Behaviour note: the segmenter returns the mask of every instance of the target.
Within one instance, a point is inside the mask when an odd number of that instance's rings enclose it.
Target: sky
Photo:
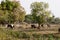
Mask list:
[[[32,3],[37,1],[38,2],[45,2],[49,4],[49,8],[53,14],[54,15],[56,16],[54,17],[60,17],[60,8],[59,10],[60,6],[59,3],[60,5],[60,0],[19,0],[21,4],[25,9],[26,13],[29,14],[31,10],[30,9],[31,2]],[[0,0],[0,1],[1,1],[2,0]]]
[[[60,0],[20,0],[20,1],[22,5],[25,9],[28,15],[28,12],[29,14],[31,10],[30,9],[30,4],[33,2],[37,2],[35,1],[40,2],[45,2],[49,4],[49,8],[53,14],[54,15],[56,16],[54,17],[60,17]]]

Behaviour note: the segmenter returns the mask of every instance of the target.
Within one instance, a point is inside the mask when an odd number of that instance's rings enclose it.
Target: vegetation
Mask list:
[[[30,7],[31,9],[31,14],[27,15],[24,14],[26,14],[25,10],[18,1],[14,1],[6,0],[5,1],[3,0],[0,5],[0,24],[13,23],[17,22],[21,23],[19,22],[24,22],[24,21],[28,23],[38,23],[39,27],[40,27],[41,24],[48,23],[60,23],[60,19],[58,18],[56,19],[52,14],[50,10],[48,10],[49,6],[48,7],[48,3],[40,2],[36,2],[32,3]]]
[[[38,23],[39,27],[40,27],[41,24],[46,23],[46,19],[52,16],[50,16],[51,13],[48,9],[48,4],[43,2],[35,2],[31,4],[31,11],[34,21]]]
[[[24,9],[19,2],[15,1],[4,0],[6,1],[3,0],[0,5],[0,15],[1,13],[0,18],[0,24],[2,22],[13,23],[17,21],[19,22],[23,22],[25,17],[25,10]]]
[[[22,22],[24,23],[20,23],[25,27],[24,22],[31,23],[31,24],[36,23],[38,23],[38,27],[39,29],[41,24],[49,23],[53,24],[51,23],[55,24],[59,24],[60,22],[60,18],[55,18],[54,15],[52,15],[51,11],[47,9],[49,8],[48,3],[40,2],[35,2],[30,5],[31,10],[31,14],[25,15],[26,14],[25,10],[18,1],[17,1],[3,0],[0,5],[0,24],[5,24],[8,23],[12,24],[13,22],[13,25],[16,21],[18,23]],[[0,28],[0,40],[60,40],[60,37],[56,36],[53,34],[40,34],[35,32],[34,34],[33,31],[39,31],[37,30],[41,31],[38,29],[33,29],[25,31],[24,32],[24,28],[22,27],[17,29],[13,29],[3,28],[4,27]],[[28,25],[27,23],[26,27]],[[31,26],[30,23],[29,25]],[[28,29],[27,27],[26,29]],[[0,25],[0,26],[1,26],[2,25]],[[14,26],[15,26],[15,25],[14,24]],[[37,27],[36,26],[36,28],[37,28]],[[20,30],[21,29],[23,30]],[[59,33],[59,35],[60,35],[60,34]]]
[[[34,32],[28,33],[27,31],[27,34],[25,30],[25,32],[23,31],[21,31],[17,30],[17,31],[9,29],[0,28],[0,40],[24,40],[22,39],[27,40],[60,40],[60,37],[56,36],[52,34],[45,34],[33,33]]]
[[[25,16],[25,22],[29,23],[33,23],[33,16],[30,14],[29,14]]]

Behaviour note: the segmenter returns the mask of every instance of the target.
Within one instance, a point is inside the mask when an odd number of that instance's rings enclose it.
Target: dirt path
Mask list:
[[[12,29],[12,31],[20,31],[25,32],[29,34],[31,33],[34,34],[32,33],[43,34],[51,34],[58,33],[58,31],[50,30],[43,30],[31,29]],[[5,29],[4,28],[4,27],[0,27],[1,28]]]
[[[44,30],[40,31],[42,30],[25,30],[21,29],[23,30],[12,30],[15,31],[20,31],[25,32],[29,34],[37,33],[38,34],[54,34],[59,32],[57,31],[53,31],[47,30],[49,31]]]
[[[32,33],[43,34],[54,34],[59,32],[57,31],[41,31],[37,32],[26,32],[30,34],[30,33],[34,34]]]

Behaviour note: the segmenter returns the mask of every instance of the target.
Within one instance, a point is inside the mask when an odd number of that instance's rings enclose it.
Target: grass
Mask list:
[[[29,33],[25,31],[20,31],[22,30],[18,31],[20,30],[16,31],[12,29],[10,29],[0,28],[0,40],[60,40],[60,37],[55,36],[52,34],[43,34],[33,33],[32,30],[28,32],[32,32],[30,33]]]

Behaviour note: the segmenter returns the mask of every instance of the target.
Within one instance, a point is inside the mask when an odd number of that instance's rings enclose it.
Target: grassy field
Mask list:
[[[13,29],[3,27],[5,26],[2,27],[1,25],[0,30],[0,40],[60,40],[60,32],[59,34],[57,29],[60,28],[59,24],[58,27],[54,25],[50,27],[42,27],[44,28],[41,27],[40,31],[39,29],[35,29],[27,28],[29,29],[23,28],[17,28]],[[25,27],[25,26],[24,25],[24,27]]]
[[[33,30],[26,31],[18,30],[11,29],[7,28],[0,28],[0,40],[60,40],[60,34],[58,33],[54,34],[56,33],[52,34],[54,33],[48,34],[41,34],[40,35],[41,31],[37,31],[37,32]],[[40,32],[40,33],[39,34],[39,32]]]

